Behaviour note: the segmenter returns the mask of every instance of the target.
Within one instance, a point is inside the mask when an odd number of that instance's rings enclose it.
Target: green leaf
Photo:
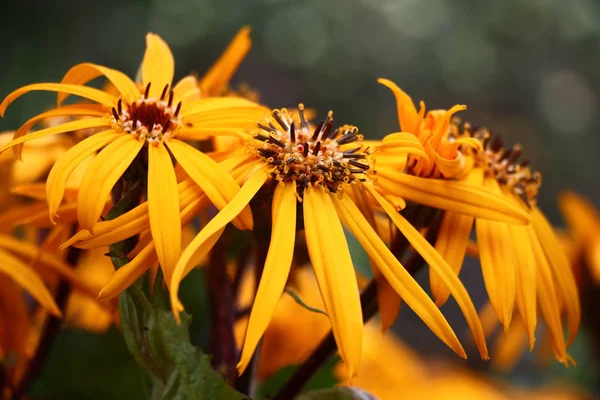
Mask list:
[[[201,350],[190,343],[189,335],[190,315],[181,313],[182,325],[177,325],[170,311],[166,309],[163,296],[157,295],[152,303],[142,291],[142,285],[138,282],[127,291],[121,294],[119,303],[123,333],[127,345],[137,362],[145,368],[153,377],[153,399],[218,399],[231,400],[246,399],[246,397],[229,387],[222,378],[210,365],[210,357],[204,354]]]
[[[296,397],[296,400],[377,400],[376,397],[360,389],[352,387],[339,387],[335,388],[327,389],[312,392],[304,393]]]
[[[320,309],[312,307],[303,302],[303,301],[299,295],[292,290],[290,289],[285,289],[284,291],[292,297],[296,302],[298,304],[309,311],[322,314],[326,316],[328,316],[326,312]]]

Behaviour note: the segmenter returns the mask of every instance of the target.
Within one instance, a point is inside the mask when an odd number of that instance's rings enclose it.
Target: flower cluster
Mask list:
[[[459,121],[454,114],[467,108],[459,104],[447,110],[417,111],[410,97],[391,81],[379,79],[396,97],[400,130],[377,140],[352,125],[335,123],[332,110],[319,122],[313,121],[314,111],[305,107],[272,109],[259,103],[255,91],[230,89],[229,81],[250,48],[249,28],[242,29],[212,69],[200,78],[188,76],[175,83],[173,54],[158,35],[149,34],[139,80],[132,80],[120,71],[87,62],[70,69],[59,83],[37,83],[17,89],[0,103],[2,116],[13,101],[32,91],[57,92],[57,106],[26,121],[0,148],[0,154],[12,149],[15,157],[41,170],[25,182],[12,181],[12,194],[1,192],[0,279],[9,276],[39,302],[39,310],[58,316],[65,313],[63,287],[72,288],[106,316],[106,325],[119,318],[113,299],[145,275],[153,283],[161,271],[175,320],[180,321],[184,306],[178,295],[183,279],[197,266],[223,270],[228,290],[239,290],[239,281],[249,268],[259,278],[247,297],[247,320],[238,336],[241,349],[237,369],[241,375],[250,364],[285,292],[296,285],[293,278],[312,268],[323,308],[348,377],[360,373],[364,323],[378,309],[384,330],[392,324],[404,301],[438,338],[464,359],[467,353],[440,308],[451,294],[462,312],[481,357],[488,359],[486,332],[471,297],[458,276],[466,254],[479,257],[491,309],[506,331],[520,320],[533,348],[539,311],[545,320],[556,358],[565,365],[572,361],[566,350],[576,336],[581,321],[577,287],[570,264],[550,225],[536,204],[542,176],[519,159],[524,150],[518,145],[506,149],[498,135]],[[369,256],[374,279],[366,286],[358,279],[345,232],[355,237]],[[101,279],[73,268],[93,252],[96,266],[112,260],[115,269]],[[429,269],[433,300],[412,276],[426,265]],[[242,245],[223,250],[239,234],[228,225],[232,224],[256,257],[252,263],[243,258]],[[0,343],[0,358],[9,351],[26,354],[23,344]],[[23,303],[22,293],[1,280],[0,296],[18,296]],[[107,80],[100,90],[86,84],[100,76]],[[17,384],[22,373],[15,369],[9,377]],[[63,105],[71,94],[84,100]],[[56,154],[43,150],[56,145],[62,150]],[[568,338],[563,335],[563,316],[568,328]],[[216,297],[225,295],[221,288],[214,287]],[[32,310],[22,304],[23,314],[32,315]],[[230,266],[231,257],[243,260]],[[22,241],[10,235],[20,231]],[[469,241],[474,229],[477,243]]]

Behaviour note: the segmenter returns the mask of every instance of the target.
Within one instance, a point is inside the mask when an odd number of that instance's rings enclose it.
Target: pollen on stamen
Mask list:
[[[344,186],[365,181],[369,175],[374,173],[371,163],[368,159],[368,153],[364,151],[360,145],[362,137],[355,126],[343,125],[337,129],[333,129],[333,112],[329,112],[326,119],[312,129],[304,117],[304,104],[299,104],[297,112],[291,112],[286,109],[275,109],[265,121],[257,124],[253,139],[249,144],[258,154],[264,158],[266,163],[274,167],[273,174],[279,182],[294,182],[297,186],[297,192],[300,199],[304,190],[310,187],[323,187],[334,193],[343,193]],[[350,143],[355,144],[348,149]]]
[[[139,140],[145,140],[149,143],[158,143],[162,141],[171,139],[182,124],[181,119],[179,115],[182,105],[181,101],[173,108],[173,99],[174,95],[173,90],[169,91],[169,84],[165,86],[159,99],[155,98],[149,98],[149,92],[151,84],[149,82],[139,99],[129,104],[123,103],[122,99],[118,100],[117,107],[112,108],[110,118],[113,129],[119,132],[136,135]],[[168,101],[167,98],[167,92],[169,92]]]

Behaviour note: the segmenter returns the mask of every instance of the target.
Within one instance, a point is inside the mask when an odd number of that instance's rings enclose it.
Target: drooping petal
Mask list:
[[[0,154],[8,149],[25,142],[61,133],[69,132],[82,129],[95,128],[108,126],[108,122],[103,118],[88,118],[74,121],[51,127],[23,136],[13,140],[0,148]]]
[[[63,316],[53,297],[40,278],[29,266],[0,249],[0,271],[7,275],[26,290],[45,308],[52,314],[58,317]]]
[[[202,189],[213,203],[219,210],[223,209],[239,190],[239,186],[232,177],[213,160],[201,152],[186,143],[174,139],[167,142],[167,145],[177,161],[178,161],[186,172]],[[252,229],[253,225],[252,215],[249,207],[247,207],[231,222],[240,229]]]
[[[457,337],[441,312],[435,305],[422,288],[404,268],[380,239],[372,228],[360,213],[356,212],[352,202],[344,197],[340,200],[332,198],[337,210],[344,223],[354,235],[368,254],[376,263],[382,273],[406,303],[440,339],[460,356],[466,358],[464,350]]]
[[[294,182],[286,184],[279,184],[275,190],[272,208],[272,228],[271,239],[263,270],[250,315],[240,359],[237,367],[240,374],[244,372],[249,363],[260,340],[268,326],[274,313],[287,281],[292,262],[296,230],[296,186]]]
[[[121,72],[110,68],[90,63],[82,63],[71,68],[62,79],[61,84],[84,85],[90,81],[103,75],[109,80],[128,103],[130,103],[138,99],[140,95],[137,85],[127,76]],[[58,93],[57,107],[60,107],[61,103],[68,97],[69,93]]]
[[[157,261],[157,255],[155,250],[155,246],[152,240],[147,246],[128,263],[114,272],[112,276],[102,289],[98,297],[98,301],[106,301],[116,296],[133,284],[140,277]]]
[[[444,210],[456,212],[473,217],[519,224],[528,224],[530,215],[504,196],[500,196],[482,187],[464,182],[459,182],[446,180],[428,179],[409,175],[404,173],[378,169],[378,176],[377,185],[386,191],[393,193],[413,202]]]
[[[72,171],[85,159],[99,149],[105,146],[118,138],[121,135],[112,130],[108,130],[93,135],[85,139],[71,148],[59,158],[51,170],[48,176],[46,186],[46,194],[49,210],[50,219],[54,222],[54,218],[63,198],[65,188],[67,180]]]
[[[507,372],[511,371],[521,358],[527,347],[527,341],[528,339],[525,327],[517,317],[514,321],[506,335],[499,335],[494,342],[492,350],[492,364],[495,370],[507,373]]]
[[[172,85],[174,73],[174,59],[170,49],[164,40],[157,35],[149,32],[146,36],[146,50],[142,64],[142,75],[143,87],[146,88],[148,84],[151,84],[149,97],[159,97],[166,84]]]
[[[364,185],[381,205],[399,230],[406,238],[413,247],[424,259],[443,282],[453,296],[460,308],[468,324],[481,356],[484,360],[488,358],[488,353],[482,326],[477,314],[477,312],[467,291],[456,274],[441,256],[417,230],[380,195],[375,191],[371,184]]]
[[[406,132],[415,133],[417,125],[420,123],[420,119],[412,99],[393,82],[379,77],[378,82],[390,89],[393,93],[396,99],[398,118],[401,130]]]
[[[241,28],[223,53],[210,69],[200,80],[200,88],[204,96],[216,96],[221,95],[226,88],[233,75],[237,70],[249,51],[251,46],[250,30],[249,25]]]
[[[427,158],[429,158],[422,144],[414,134],[405,132],[399,132],[390,134],[383,138],[381,144],[376,146],[376,150],[382,150],[386,152],[401,153],[408,153]]]
[[[161,144],[148,146],[149,157],[148,184],[148,204],[150,223],[150,227],[158,256],[167,284],[170,280],[172,272],[181,252],[181,225],[177,181],[171,158],[165,146]]]
[[[107,199],[114,185],[135,158],[140,150],[143,146],[144,142],[140,141],[133,135],[124,135],[111,143],[102,150],[94,159],[85,175],[81,184],[78,199],[78,219],[82,228],[92,231],[101,214]]]
[[[581,313],[578,292],[574,277],[567,258],[560,245],[549,222],[537,207],[533,207],[531,212],[533,219],[532,225],[549,262],[557,288],[557,295],[559,295],[566,307],[568,322],[569,338],[566,346],[570,346],[577,334],[579,328],[581,317]]]
[[[258,170],[248,179],[234,198],[203,228],[182,253],[180,258],[173,272],[170,284],[170,295],[173,312],[177,321],[180,322],[179,316],[179,312],[183,311],[183,307],[178,298],[179,285],[181,281],[189,272],[195,266],[194,261],[199,259],[211,249],[202,245],[220,235],[227,224],[243,210],[269,177],[266,172],[262,170]]]
[[[304,191],[303,206],[306,243],[313,268],[328,316],[331,322],[333,334],[341,357],[348,367],[348,373],[350,377],[354,376],[359,369],[361,356],[363,326],[359,292],[353,265],[343,229],[332,202],[332,197],[318,188]]]
[[[22,87],[9,94],[2,102],[0,105],[0,116],[3,117],[6,109],[11,103],[19,97],[31,91],[50,91],[62,93],[67,93],[79,96],[96,102],[108,107],[111,107],[114,101],[114,97],[103,91],[85,86],[54,83],[39,83]]]
[[[450,159],[443,156],[439,154],[433,146],[431,141],[428,141],[426,147],[427,152],[430,158],[446,178],[455,178],[463,174],[466,167],[465,159],[462,154],[458,152]]]
[[[201,95],[197,79],[193,76],[187,76],[179,81],[173,88],[175,102],[181,101],[185,103],[191,101],[199,100]]]

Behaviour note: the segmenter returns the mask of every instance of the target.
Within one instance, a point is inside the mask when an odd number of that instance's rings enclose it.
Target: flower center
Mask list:
[[[267,119],[267,124],[258,124],[258,129],[251,144],[269,165],[275,166],[273,173],[278,181],[296,182],[299,195],[310,185],[325,187],[332,193],[342,192],[345,185],[365,181],[367,172],[373,167],[367,163],[368,149],[363,149],[359,144],[362,140],[357,127],[345,125],[333,130],[333,112],[329,112],[325,121],[321,121],[317,127],[312,130],[304,117],[304,105],[299,103],[297,115],[293,115],[286,109],[275,109]],[[357,146],[349,146],[353,142]]]
[[[465,150],[474,157],[476,167],[484,168],[486,176],[495,178],[498,183],[514,193],[530,206],[534,206],[537,202],[537,197],[542,181],[540,172],[533,170],[529,167],[530,161],[526,159],[519,161],[522,153],[522,146],[518,144],[506,150],[501,136],[495,135],[487,128],[473,127],[467,122],[459,126],[459,122],[453,121],[450,128],[454,137],[472,137],[477,139],[483,144],[483,150],[478,151],[471,149]]]
[[[136,135],[139,140],[145,140],[149,143],[157,143],[170,138],[181,125],[181,119],[179,115],[181,109],[182,103],[180,102],[173,108],[173,98],[174,94],[172,90],[167,94],[169,86],[168,83],[164,88],[160,99],[152,98],[148,98],[149,90],[151,85],[149,82],[144,93],[139,99],[128,105],[124,106],[122,99],[119,99],[117,106],[112,108],[111,122],[113,129],[119,132],[128,133]]]

